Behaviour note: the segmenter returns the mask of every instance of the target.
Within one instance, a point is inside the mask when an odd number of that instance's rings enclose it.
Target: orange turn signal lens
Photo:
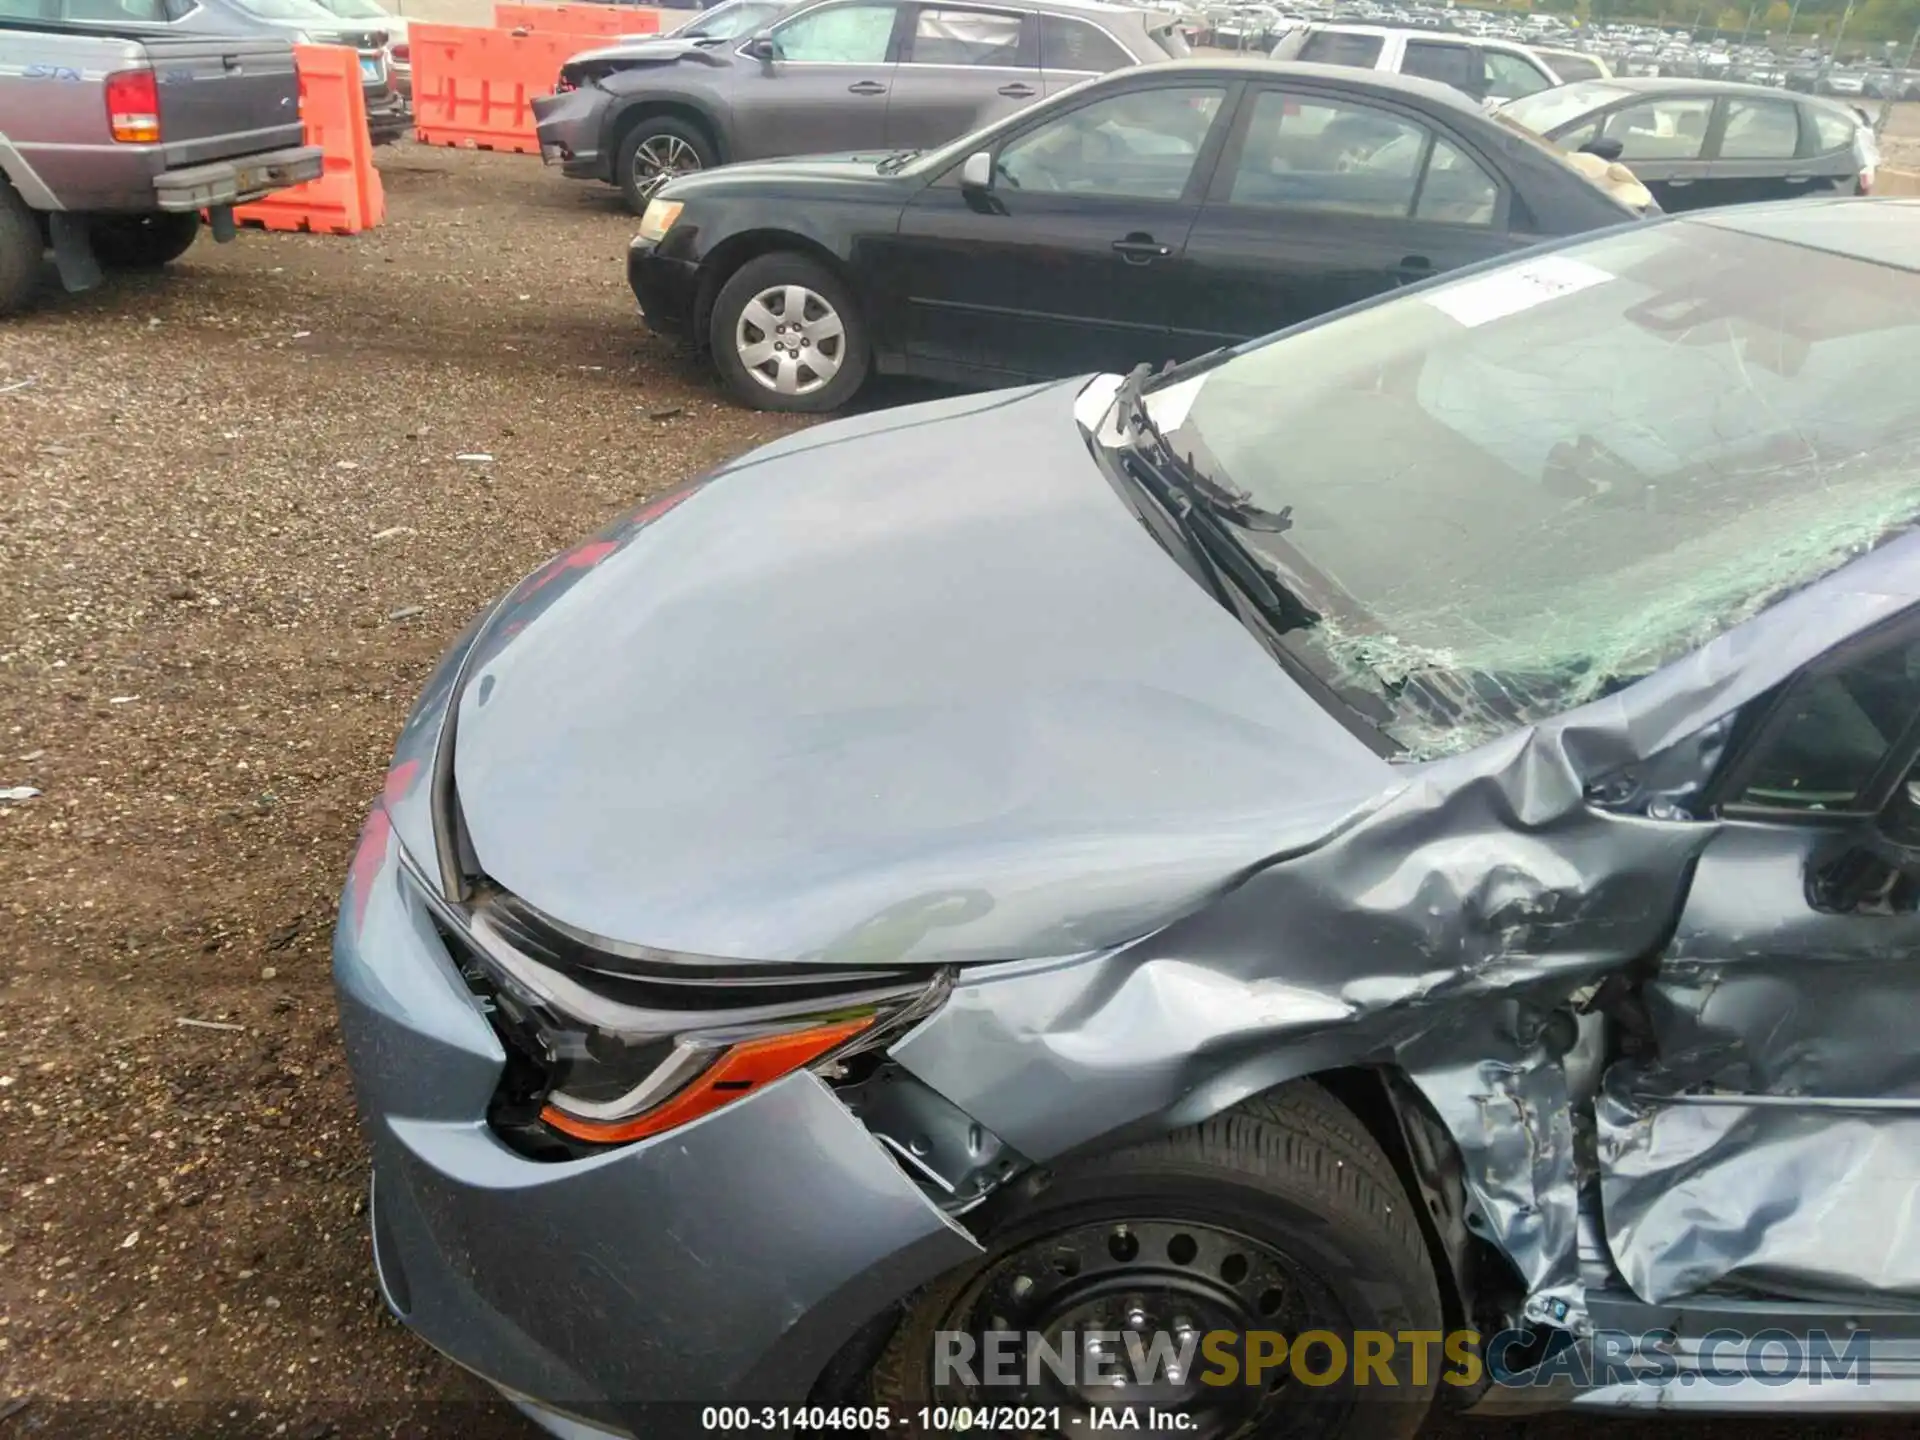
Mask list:
[[[869,1015],[735,1043],[684,1089],[656,1107],[632,1118],[609,1122],[584,1121],[549,1103],[541,1111],[541,1119],[560,1132],[590,1143],[618,1143],[641,1139],[684,1125],[814,1061],[870,1027],[876,1017]]]

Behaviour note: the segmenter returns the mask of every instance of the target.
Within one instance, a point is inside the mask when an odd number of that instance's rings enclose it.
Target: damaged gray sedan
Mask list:
[[[386,1300],[417,1332],[564,1436],[714,1429],[1081,1434],[1132,1422],[1204,1437],[1411,1435],[1430,1408],[1920,1406],[1920,791],[1920,399],[1920,209],[1852,200],[1714,212],[1612,231],[1447,278],[1164,374],[1054,384],[868,415],[792,435],[646,506],[523,581],[456,643],[414,710],[353,862],[334,948],[342,1021],[374,1160],[373,1247]]]

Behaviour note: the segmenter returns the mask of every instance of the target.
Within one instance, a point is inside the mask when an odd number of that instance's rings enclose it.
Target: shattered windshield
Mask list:
[[[1390,302],[1243,354],[1147,397],[1176,448],[1271,511],[1292,507],[1286,534],[1243,536],[1321,618],[1282,642],[1414,759],[1452,753],[1604,695],[1671,661],[1920,517],[1920,400],[1910,364],[1920,345],[1920,275],[1691,220],[1633,229]]]

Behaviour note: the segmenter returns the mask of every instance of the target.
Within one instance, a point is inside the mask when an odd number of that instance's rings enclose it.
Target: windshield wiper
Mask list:
[[[893,174],[924,152],[920,149],[906,149],[891,153],[876,163],[876,174]]]
[[[1152,417],[1143,393],[1144,382],[1153,376],[1151,367],[1143,363],[1127,375],[1115,395],[1122,425],[1136,451],[1146,451],[1167,479],[1208,511],[1247,530],[1280,534],[1292,528],[1291,506],[1275,511],[1260,507],[1250,493],[1212,477],[1193,463],[1191,455],[1181,456]]]
[[[1314,626],[1322,617],[1296,595],[1229,529],[1228,525],[1277,535],[1291,527],[1291,506],[1277,512],[1258,507],[1252,496],[1205,474],[1189,457],[1181,457],[1147,411],[1140,389],[1151,370],[1143,364],[1125,378],[1115,398],[1126,439],[1121,466],[1152,496],[1208,570],[1217,599],[1231,611],[1239,608],[1221,583],[1228,578],[1279,632]]]

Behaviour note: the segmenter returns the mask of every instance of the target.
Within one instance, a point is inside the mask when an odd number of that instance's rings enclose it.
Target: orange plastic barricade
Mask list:
[[[530,99],[553,93],[561,65],[586,46],[581,36],[554,32],[526,34],[474,27],[415,24],[409,32],[413,69],[415,136],[424,143],[530,154],[539,153]]]
[[[357,51],[345,46],[295,44],[300,112],[307,144],[322,147],[324,168],[320,177],[235,208],[235,220],[271,230],[353,234],[380,224],[384,218],[384,190],[374,162]]]
[[[598,37],[660,33],[661,25],[660,12],[655,8],[616,4],[573,5],[563,4],[510,3],[501,0],[494,7],[494,23],[497,28],[511,30],[522,29],[535,34],[555,32]]]

